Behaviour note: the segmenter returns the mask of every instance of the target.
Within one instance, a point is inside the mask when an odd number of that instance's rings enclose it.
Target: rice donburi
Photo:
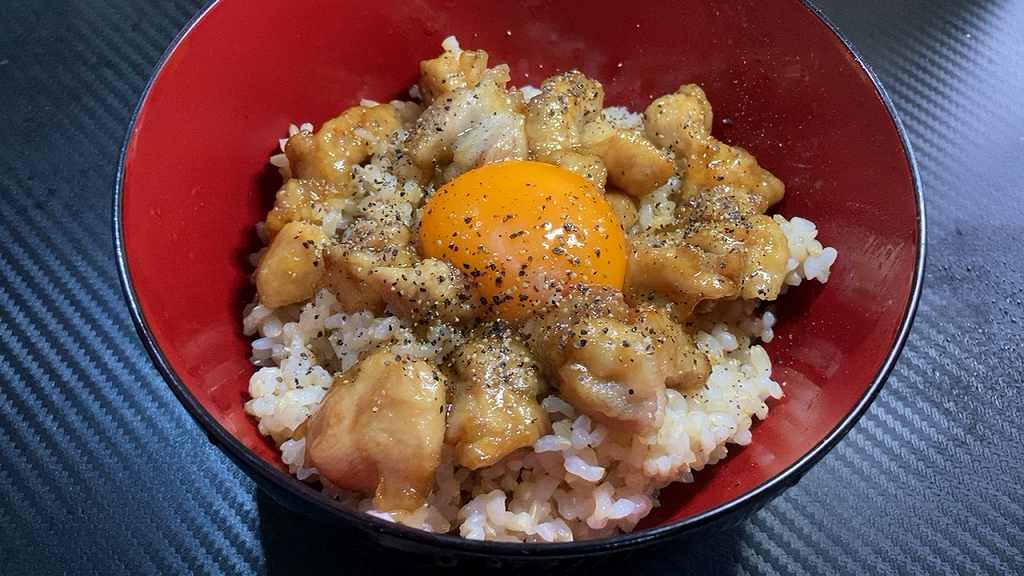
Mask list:
[[[272,162],[284,177],[273,208],[257,229],[267,246],[253,257],[257,297],[243,316],[255,366],[245,410],[280,448],[282,460],[296,476],[373,515],[418,528],[476,539],[551,542],[600,537],[630,530],[657,505],[658,490],[726,457],[728,445],[751,443],[753,421],[767,417],[769,400],[783,396],[765,349],[776,321],[770,304],[807,278],[826,282],[837,251],[822,246],[811,221],[766,214],[784,195],[784,185],[748,152],[712,136],[712,108],[700,87],[691,83],[655,99],[640,113],[605,105],[602,84],[574,69],[549,77],[538,86],[511,87],[508,66],[490,66],[487,52],[463,49],[450,37],[438,57],[424,62],[409,101],[362,102],[320,126],[292,126]]]

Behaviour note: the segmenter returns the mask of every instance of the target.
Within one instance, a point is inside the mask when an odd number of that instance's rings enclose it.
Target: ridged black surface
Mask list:
[[[133,108],[160,54],[201,2],[72,1],[6,1],[0,9],[0,464],[0,574],[325,573],[310,567],[319,562],[336,574],[412,570],[411,560],[396,553],[380,554],[344,536],[307,523],[256,492],[252,483],[214,447],[181,407],[151,365],[135,334],[117,282],[111,239],[111,200],[118,154]],[[899,364],[877,401],[849,436],[796,486],[740,526],[695,547],[666,546],[603,562],[594,572],[651,574],[694,572],[753,574],[895,573],[1019,573],[1024,571],[1024,474],[1020,428],[1024,339],[1024,3],[1002,0],[969,3],[879,0],[819,0],[818,4],[875,69],[900,111],[920,163],[929,217],[929,267],[917,322]]]

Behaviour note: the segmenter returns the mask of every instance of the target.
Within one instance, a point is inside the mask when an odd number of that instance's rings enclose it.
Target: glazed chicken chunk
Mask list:
[[[448,422],[447,441],[454,446],[457,465],[475,470],[495,463],[515,450],[530,446],[549,429],[548,418],[536,399],[543,389],[538,369],[526,347],[504,326],[495,324],[477,331],[468,342],[454,352],[449,362],[453,373],[454,390]]]
[[[757,215],[750,220],[750,228],[744,243],[746,247],[740,282],[741,288],[741,296],[745,299],[775,300],[779,295],[785,278],[787,262],[790,255],[787,238],[781,228],[771,217],[764,215]]]
[[[682,86],[674,93],[655,99],[644,111],[644,124],[647,136],[654,143],[660,147],[674,151],[681,160],[700,156],[711,139],[713,115],[711,106],[702,89],[698,86],[692,84]]]
[[[559,391],[562,397],[583,412],[615,428],[648,433],[660,426],[664,411],[666,386],[686,390],[702,385],[710,372],[710,365],[706,356],[696,348],[691,337],[665,314],[651,310],[630,321],[624,321],[611,318],[590,318],[576,325],[570,332],[563,364],[558,370]]]
[[[703,90],[694,85],[685,85],[674,93],[656,99],[645,111],[645,131],[652,142],[673,151],[683,171],[682,188],[673,223],[661,230],[646,231],[631,238],[624,291],[630,303],[665,301],[673,303],[678,317],[686,317],[701,301],[737,298],[773,300],[779,296],[789,255],[787,240],[778,225],[762,214],[783,196],[784,190],[780,181],[759,165],[746,150],[721,143],[711,135],[712,111]]]
[[[381,289],[374,289],[370,282],[371,273],[381,267],[409,267],[419,260],[412,243],[411,231],[406,225],[393,219],[362,218],[353,223],[342,240],[324,249],[324,284],[335,296],[343,309],[350,312],[365,310],[382,312],[386,304]]]
[[[599,117],[603,106],[604,90],[600,83],[575,70],[547,78],[540,86],[540,93],[532,98],[526,105],[526,129],[531,155],[534,159],[557,164],[591,180],[603,189],[606,174],[602,164],[594,155],[585,155],[575,151],[581,143],[581,134],[585,124]]]
[[[627,300],[634,304],[667,300],[675,304],[678,315],[685,318],[701,301],[735,298],[773,300],[778,297],[784,280],[789,253],[788,242],[780,227],[770,217],[758,214],[718,222],[711,220],[690,220],[690,225],[667,231],[647,232],[633,237],[628,255],[624,288]]]
[[[322,224],[324,215],[333,209],[343,209],[347,194],[323,180],[290,178],[277,193],[274,208],[267,214],[265,230],[271,241],[285,225],[294,221],[301,221],[318,225]]]
[[[312,297],[320,285],[324,269],[321,264],[322,246],[324,242],[324,236],[319,226],[298,221],[287,224],[282,228],[260,260],[255,273],[255,280],[260,302],[271,309],[303,301]]]
[[[290,137],[285,146],[291,172],[294,177],[288,178],[276,195],[274,207],[266,217],[266,233],[272,240],[284,225],[293,221],[303,221],[320,225],[326,213],[345,209],[355,191],[352,168],[368,159],[372,151],[384,141],[396,138],[408,128],[419,114],[419,107],[412,103],[395,101],[389,104],[353,107],[326,123],[315,133],[301,131]],[[419,171],[402,158],[390,158],[395,172],[413,180],[422,181]]]
[[[315,133],[302,131],[290,137],[285,147],[285,151],[293,176],[302,179],[316,179],[324,181],[336,187],[339,193],[350,196],[353,192],[352,179],[352,167],[364,162],[369,156],[374,143],[387,138],[410,120],[410,112],[405,106],[397,107],[390,104],[382,104],[369,107],[359,106],[350,108],[337,117],[327,122]]]
[[[631,238],[631,245],[628,253],[624,291],[627,301],[634,304],[640,304],[665,300],[675,304],[680,316],[685,317],[703,300],[717,300],[737,297],[739,291],[736,282],[724,273],[735,267],[729,253],[721,254],[709,253],[687,242],[681,233],[652,233],[648,232]]]
[[[652,343],[637,326],[609,318],[589,318],[573,326],[568,332],[569,340],[563,363],[557,370],[560,396],[579,410],[597,420],[620,429],[642,432],[651,432],[661,426],[666,400],[664,375],[660,373],[658,360]]]
[[[412,324],[421,324],[439,321],[450,324],[470,323],[479,313],[479,295],[466,276],[446,262],[434,259],[425,259],[409,267],[379,266],[368,273],[369,287],[381,295],[384,301],[396,315]]]
[[[686,242],[719,259],[717,271],[730,277],[739,287],[742,298],[750,299],[773,300],[779,295],[789,254],[788,242],[782,230],[773,219],[762,214],[761,198],[741,187],[726,185],[718,185],[703,190],[678,204],[676,218]]]
[[[597,188],[602,189],[606,186],[608,178],[608,170],[600,157],[594,154],[572,150],[558,150],[546,156],[545,161],[556,165],[584,178],[594,184]]]
[[[306,434],[306,455],[310,465],[316,467],[322,477],[335,486],[373,496],[375,506],[383,511],[414,510],[423,504],[431,489],[435,472],[440,462],[445,432],[444,408],[446,380],[442,373],[428,362],[399,356],[389,349],[383,349],[364,359],[335,379],[318,412],[310,418]]]
[[[609,184],[634,197],[641,198],[667,182],[675,171],[675,165],[670,156],[647,139],[640,131],[613,127],[610,123],[599,119],[587,124],[582,135],[582,146],[584,150],[601,159],[606,169]]]
[[[604,188],[607,178],[607,171],[601,159],[596,155],[578,150],[581,143],[581,134],[586,123],[599,117],[603,106],[604,92],[601,84],[578,71],[574,70],[547,78],[541,85],[540,92],[526,104],[526,129],[531,157],[537,160],[556,164],[589,180],[599,188]]]
[[[644,112],[645,128],[648,138],[657,145],[672,150],[676,155],[676,160],[685,166],[684,187],[689,192],[716,185],[728,185],[740,187],[756,197],[760,213],[783,198],[784,187],[781,181],[759,165],[754,157],[744,149],[728,145],[717,140],[711,134],[713,116],[711,107],[702,88],[692,84],[682,86],[674,93],[656,99]]]
[[[670,156],[650,142],[640,131],[616,128],[601,117],[605,91],[600,83],[575,70],[547,78],[541,85],[539,93],[527,103],[526,129],[531,156],[535,159],[556,164],[590,180],[601,189],[608,183],[631,195],[640,197],[660,186],[671,176],[675,168]]]
[[[382,313],[385,308],[384,300],[377,291],[370,289],[368,282],[369,274],[377,265],[379,259],[374,253],[340,244],[331,246],[324,250],[324,272],[323,283],[336,298],[342,310],[349,312],[369,311],[375,313]]]
[[[684,180],[684,185],[691,190],[717,185],[730,185],[744,189],[755,199],[759,212],[763,213],[771,206],[782,199],[784,192],[784,185],[780,180],[759,165],[755,157],[743,148],[728,145],[713,139],[702,157],[690,160]]]
[[[631,316],[631,310],[624,300],[621,293],[613,288],[577,286],[572,288],[535,317],[526,321],[520,330],[527,338],[528,346],[549,378],[564,359],[564,354],[572,338],[572,331],[575,326],[589,317],[625,320]]]
[[[711,371],[710,363],[706,355],[696,347],[692,337],[687,333],[663,311],[655,309],[647,309],[640,312],[639,324],[644,335],[650,339],[655,349],[655,354],[660,370],[665,376],[665,386],[683,391],[693,389],[704,384]]]
[[[624,231],[628,232],[638,223],[639,217],[638,210],[635,202],[630,196],[614,190],[608,190],[605,195],[605,199],[609,204],[614,212],[620,225]]]
[[[688,387],[704,381],[708,371],[707,359],[693,345],[692,339],[667,317],[652,310],[638,314],[625,304],[620,293],[609,289],[583,289],[571,293],[560,303],[523,328],[530,338],[530,346],[551,380],[557,382],[560,396],[584,413],[617,429],[635,432],[650,432],[660,426],[664,414],[666,383],[674,387]]]
[[[460,89],[475,87],[487,69],[488,55],[484,50],[462,50],[456,47],[452,47],[433,59],[421,61],[420,66],[421,77],[418,83],[420,94],[424,103],[429,104],[441,96]]]
[[[509,80],[508,66],[502,65],[485,71],[475,86],[458,89],[437,98],[421,115],[406,143],[407,153],[414,164],[424,170],[439,170],[440,181],[447,181],[472,168],[493,162],[526,158],[527,148],[521,101],[504,88]]]

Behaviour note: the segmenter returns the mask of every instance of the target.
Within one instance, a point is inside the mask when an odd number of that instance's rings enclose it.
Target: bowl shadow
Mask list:
[[[493,561],[460,559],[457,566],[443,564],[437,558],[397,551],[374,542],[358,529],[328,525],[286,508],[262,490],[256,489],[260,536],[264,558],[264,570],[269,576],[314,573],[328,569],[335,573],[369,573],[383,575],[415,573],[419,576],[444,573],[454,568],[463,573],[486,569],[489,575],[524,571],[522,565],[505,566]],[[741,571],[738,563],[740,543],[745,531],[745,523],[733,526],[689,541],[676,539],[639,549],[611,555],[544,563],[546,568],[557,566],[559,575],[586,574],[590,575],[642,573],[735,574]]]

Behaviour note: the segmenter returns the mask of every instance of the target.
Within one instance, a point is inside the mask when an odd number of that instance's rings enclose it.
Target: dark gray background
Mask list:
[[[5,0],[0,7],[0,449],[0,573],[284,573],[326,560],[334,573],[400,570],[408,559],[398,554],[374,554],[343,536],[309,524],[271,502],[208,441],[160,379],[137,339],[118,285],[112,250],[111,200],[118,154],[133,107],[164,48],[198,8],[200,1],[87,0],[75,2]],[[620,573],[700,572],[795,574],[852,573],[1010,573],[1024,571],[1020,411],[1024,346],[1024,249],[1024,2],[946,2],[879,0],[818,0],[818,4],[850,39],[886,85],[910,133],[922,173],[929,218],[929,265],[920,311],[907,347],[882,394],[850,435],[796,486],[739,527],[693,547],[670,546],[600,565]]]

